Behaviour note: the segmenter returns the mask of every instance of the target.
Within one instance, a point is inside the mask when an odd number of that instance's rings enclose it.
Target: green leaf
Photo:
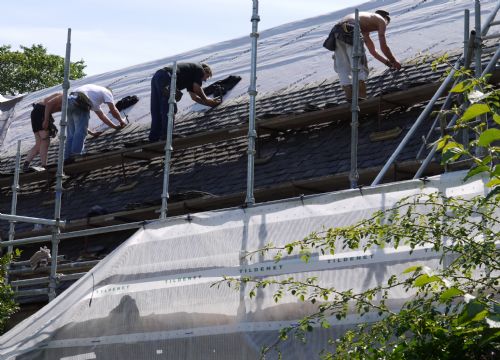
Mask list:
[[[417,287],[421,287],[427,284],[442,280],[437,276],[429,276],[425,274],[418,276],[417,278],[414,282],[414,285]]]
[[[469,171],[464,179],[464,181],[466,181],[476,175],[484,172],[488,172],[489,171],[489,167],[485,165],[481,165],[476,167],[475,167],[470,170]]]
[[[488,200],[495,197],[496,196],[500,194],[500,186],[496,186],[489,192],[485,199]]]
[[[488,187],[494,187],[500,185],[500,179],[496,178],[495,178],[491,180],[485,185]]]
[[[466,304],[462,312],[458,318],[457,321],[459,325],[463,325],[467,324],[471,322],[475,322],[483,320],[489,313],[488,312],[485,305],[477,301],[471,301]]]
[[[404,270],[403,273],[404,274],[408,273],[412,273],[416,271],[421,269],[423,267],[419,266],[413,266],[411,267],[410,267]]]
[[[486,147],[495,141],[500,140],[500,129],[492,128],[487,130],[486,130],[480,135],[478,144],[480,145],[478,146]]]
[[[468,108],[460,119],[459,121],[467,121],[475,118],[481,115],[486,113],[491,112],[491,110],[489,106],[485,104],[473,104]]]
[[[463,291],[462,291],[459,289],[452,287],[443,292],[440,296],[440,300],[443,302],[444,302],[454,297],[463,295]]]
[[[500,125],[500,115],[496,113],[494,113],[493,116],[494,121],[498,124]]]
[[[463,93],[463,92],[468,90],[469,89],[473,86],[470,80],[466,80],[459,83],[454,87],[450,90],[450,92],[455,93]]]
[[[463,153],[463,149],[459,146],[453,146],[450,144],[443,149],[442,159],[442,163],[444,164],[449,162],[457,160]]]

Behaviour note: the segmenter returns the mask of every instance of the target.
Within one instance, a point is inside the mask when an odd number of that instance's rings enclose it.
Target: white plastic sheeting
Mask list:
[[[449,196],[471,197],[486,192],[482,179],[462,184],[463,171],[432,178],[426,183],[417,180],[385,185],[360,191],[350,190],[271,203],[250,208],[208,212],[156,222],[139,231],[103,260],[91,271],[52,302],[0,338],[0,357],[6,359],[257,359],[261,346],[274,342],[279,328],[292,323],[313,310],[313,305],[297,301],[295,297],[286,296],[276,305],[269,291],[258,291],[256,300],[248,298],[248,288],[237,291],[226,286],[210,287],[224,275],[235,276],[245,275],[305,278],[318,275],[323,285],[359,291],[386,281],[392,274],[399,274],[409,266],[424,263],[431,267],[439,266],[437,254],[423,247],[412,254],[405,248],[387,248],[365,252],[341,251],[333,256],[313,256],[308,265],[292,255],[275,264],[270,257],[257,256],[252,259],[242,259],[241,254],[261,247],[270,242],[281,245],[327,227],[351,224],[379,210],[388,208],[403,197],[424,192],[439,191]],[[327,345],[327,338],[340,335],[348,326],[361,320],[353,315],[340,322],[332,319],[332,329],[316,331],[306,344],[291,341],[283,349],[285,359],[303,359],[314,354]],[[391,293],[390,305],[397,308],[409,295],[403,291]]]

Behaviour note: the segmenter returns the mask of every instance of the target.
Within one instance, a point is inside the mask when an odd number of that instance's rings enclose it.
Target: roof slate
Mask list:
[[[349,122],[333,120],[329,123],[275,132],[258,138],[255,172],[255,188],[270,189],[281,183],[311,179],[348,172],[350,168],[350,146],[351,128]],[[163,178],[163,165],[162,156],[149,160],[140,160],[115,166],[107,166],[70,176],[63,181],[64,192],[61,215],[63,219],[80,219],[86,217],[93,205],[100,205],[111,213],[154,205],[160,207]],[[247,137],[239,137],[173,151],[170,181],[171,202],[187,197],[203,195],[221,196],[244,192],[246,187]],[[380,114],[360,114],[358,164],[359,169],[382,166],[398,145],[422,110],[424,105],[418,104],[409,108],[397,106]],[[345,102],[339,84],[326,81],[289,92],[283,91],[260,98],[257,103],[257,117],[262,118],[277,115],[312,112]],[[185,114],[176,119],[174,132],[187,135],[244,124],[248,121],[248,103],[237,102],[202,113]],[[414,66],[405,66],[403,71],[397,73],[388,71],[367,81],[369,97],[377,96],[383,93],[438,81],[443,75],[446,65],[438,65],[438,71],[432,72],[428,61]],[[54,179],[44,180],[22,185],[18,199],[17,213],[24,215],[49,218],[53,217]],[[105,153],[146,138],[149,130],[146,126],[133,124],[120,131],[107,130],[101,137],[86,140],[87,153]],[[415,160],[416,154],[422,143],[421,137],[428,132],[433,119],[426,119],[397,161]],[[397,126],[403,131],[394,139],[372,142],[369,135],[374,132],[392,129]],[[10,187],[3,187],[0,194],[1,198],[0,212],[10,213]],[[0,172],[12,171],[15,157],[0,159]],[[57,142],[52,144],[49,153],[49,164],[56,162]],[[27,230],[31,225],[18,224],[18,231]],[[116,188],[129,186],[126,190],[120,191]],[[350,185],[346,179],[346,188]]]

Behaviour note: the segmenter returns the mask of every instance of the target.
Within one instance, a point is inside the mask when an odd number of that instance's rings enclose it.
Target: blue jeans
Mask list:
[[[154,75],[151,81],[151,126],[149,136],[149,141],[154,142],[161,140],[165,140],[167,135],[169,106],[168,99],[169,94],[165,94],[165,88],[170,85],[172,75],[163,69],[159,69]]]
[[[87,133],[89,123],[90,113],[89,111],[77,107],[75,103],[75,99],[70,97],[68,100],[67,115],[67,137],[65,147],[65,159],[73,156],[82,154],[84,150],[84,143]]]

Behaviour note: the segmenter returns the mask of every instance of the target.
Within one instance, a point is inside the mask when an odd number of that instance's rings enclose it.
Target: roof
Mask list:
[[[271,94],[257,101],[257,115],[260,124],[267,121],[267,127],[260,128],[255,169],[255,184],[257,201],[349,187],[347,175],[350,168],[350,106],[344,102],[338,82],[324,82],[312,84],[292,92]],[[141,209],[148,211],[129,219],[153,218],[158,216],[152,210],[160,207],[163,178],[163,144],[149,151],[133,152],[127,153],[127,146],[147,137],[148,125],[133,124],[120,131],[108,131],[97,139],[87,139],[86,147],[90,155],[65,168],[62,218],[69,220],[85,219],[93,206],[99,205],[111,213],[130,216]],[[187,199],[202,198],[209,203],[225,197],[234,197],[232,204],[242,203],[241,197],[246,187],[247,139],[244,130],[237,136],[228,136],[219,141],[206,141],[189,147],[189,140],[201,134],[209,135],[227,129],[244,129],[247,121],[248,102],[241,103],[183,117],[176,123],[175,132],[187,136],[178,140],[187,144],[178,149],[174,142],[170,182],[170,203],[186,204]],[[429,60],[415,65],[406,65],[400,73],[387,72],[368,81],[368,94],[372,98],[361,104],[358,156],[358,166],[361,171],[380,168],[390,156],[423,108],[419,98],[430,98],[446,67],[442,64],[436,72],[432,72]],[[55,166],[49,172],[32,176],[34,182],[30,180],[30,173],[20,179],[22,185],[18,200],[18,213],[28,216],[49,217],[53,215],[53,194]],[[400,165],[406,162],[415,163],[415,157],[422,144],[421,137],[426,135],[433,118],[426,121],[398,160]],[[0,160],[0,170],[5,173],[12,172],[15,158],[11,157]],[[4,176],[1,180],[3,198],[9,198],[12,176]],[[57,142],[51,145],[49,164],[56,162]],[[174,213],[195,211],[200,209],[180,205]],[[329,179],[329,185],[306,185],[314,180]],[[272,192],[285,184],[289,187],[281,194]],[[9,202],[4,202],[0,212],[9,212]],[[361,178],[360,184],[368,185],[370,180]],[[292,126],[279,122],[283,120],[292,121]]]
[[[337,78],[332,66],[331,53],[321,46],[334,23],[355,9],[351,7],[328,14],[284,25],[260,32],[258,46],[258,62],[257,99],[271,98],[278,93],[303,93],[302,89],[322,83],[326,84],[335,82]],[[127,95],[138,95],[140,102],[127,112],[130,122],[149,126],[149,107],[150,79],[156,70],[175,61],[182,62],[208,62],[214,73],[213,82],[231,75],[239,75],[243,79],[226,97],[220,108],[213,112],[215,116],[226,107],[232,108],[248,101],[247,89],[250,82],[250,37],[243,37],[127,68],[70,82],[73,88],[83,84],[92,83],[111,87],[117,100]],[[465,9],[470,9],[470,0],[456,0],[451,7],[446,1],[424,1],[404,0],[388,2],[384,0],[374,0],[358,6],[360,11],[374,11],[382,7],[391,13],[392,20],[387,32],[387,38],[392,51],[401,62],[405,63],[462,48],[463,44],[462,26]],[[29,116],[32,103],[62,88],[58,86],[25,95],[16,108],[14,116],[10,117],[5,141],[0,141],[0,155],[13,154],[18,138],[27,146],[33,142]],[[199,126],[206,124],[208,128],[219,122],[215,121],[192,123],[188,120],[205,112],[207,108],[192,102],[186,95],[179,104],[179,113],[177,117],[177,126],[191,126],[191,131],[197,131]],[[480,5],[483,18],[495,8],[497,0],[483,0]],[[372,77],[382,74],[386,66],[374,60],[369,62]],[[91,127],[98,127],[100,123],[95,115],[91,117]],[[222,126],[229,125],[225,119]],[[375,33],[373,40],[378,41]]]

